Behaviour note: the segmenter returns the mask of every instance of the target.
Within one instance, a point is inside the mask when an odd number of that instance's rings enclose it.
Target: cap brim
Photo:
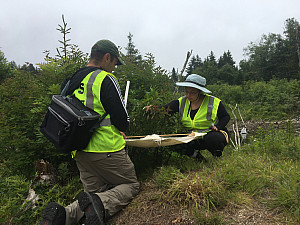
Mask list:
[[[212,92],[205,88],[193,83],[187,82],[177,82],[176,85],[179,86],[186,87],[190,87],[198,89],[204,92],[205,93],[212,93]]]
[[[116,65],[125,65],[124,61],[119,57],[117,57],[118,61]]]

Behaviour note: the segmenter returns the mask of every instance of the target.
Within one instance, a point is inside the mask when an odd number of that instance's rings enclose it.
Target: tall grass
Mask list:
[[[180,167],[185,168],[182,164],[177,163],[172,166],[164,167],[156,173],[154,178],[158,185],[165,189],[161,197],[165,201],[180,204],[188,204],[194,212],[195,216],[201,224],[222,224],[222,215],[216,213],[232,203],[250,205],[254,201],[267,207],[271,210],[276,208],[281,212],[286,221],[293,223],[299,220],[300,196],[300,175],[299,162],[300,138],[293,133],[291,128],[285,131],[281,130],[269,129],[271,130],[260,130],[257,135],[250,140],[248,144],[244,146],[238,151],[234,151],[227,147],[221,159],[215,159],[204,152],[209,159],[209,163],[203,164],[195,168],[194,172],[185,173]],[[189,159],[184,162],[189,164]],[[165,182],[169,180],[173,182]]]

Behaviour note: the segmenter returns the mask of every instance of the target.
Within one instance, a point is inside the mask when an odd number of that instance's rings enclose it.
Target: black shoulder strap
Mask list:
[[[71,95],[80,85],[80,84],[85,77],[92,72],[101,69],[99,70],[103,70],[101,68],[93,67],[87,67],[80,69],[71,77],[67,79],[66,78],[66,83],[70,80],[69,85],[65,92],[66,95]],[[64,89],[63,87],[62,89]],[[66,85],[65,86],[66,88]]]
[[[68,89],[70,84],[70,80],[68,80],[68,81],[61,92],[62,97],[63,96],[66,96],[66,93]]]
[[[90,131],[94,132],[98,127],[100,127],[101,122],[103,121],[108,114],[109,113],[105,112],[98,121],[91,129]],[[70,85],[71,80],[69,79],[62,91],[61,94],[62,96],[66,96],[68,89]],[[80,82],[86,77],[83,77],[82,80],[78,79],[77,78],[76,83],[73,83],[73,87],[74,85],[79,86],[80,84]],[[94,72],[95,73],[97,70],[94,71]]]
[[[100,125],[101,123],[108,114],[106,111],[99,120],[100,121],[96,121],[98,122],[94,124],[90,131],[93,132],[99,127],[100,127]]]

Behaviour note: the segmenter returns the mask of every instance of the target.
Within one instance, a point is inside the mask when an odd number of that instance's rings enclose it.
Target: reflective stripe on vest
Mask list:
[[[216,99],[212,96],[209,96],[209,102],[207,108],[207,117],[206,115],[207,120],[211,120],[212,112],[214,107],[213,103],[214,105],[214,99]]]
[[[90,77],[87,84],[87,93],[86,102],[86,106],[91,109],[94,110],[94,98],[92,88],[94,83],[97,76],[101,71],[102,70],[97,70],[93,72]]]
[[[197,111],[193,119],[190,116],[190,107],[191,109],[190,102],[185,95],[184,97],[179,98],[179,107],[180,119],[183,125],[184,126],[190,130],[198,131],[199,132],[204,132],[208,130],[212,123],[216,123],[218,119],[217,118],[217,112],[219,105],[220,101],[221,100],[213,96],[206,94],[201,105]]]
[[[179,110],[180,114],[180,122],[182,120],[184,109],[187,97],[185,96],[183,96],[181,101],[180,112]]]
[[[216,99],[212,96],[209,96],[209,102],[207,108],[207,117],[206,115],[207,120],[211,120],[212,112],[214,107],[213,103],[214,105],[214,99]],[[182,118],[184,110],[187,97],[185,96],[182,97],[179,113],[180,111],[180,120],[182,120]]]
[[[101,71],[102,70],[97,70],[93,72],[90,77],[87,84],[87,93],[86,102],[86,106],[91,109],[94,110],[94,98],[92,88],[97,76]],[[109,126],[111,125],[111,121],[110,118],[106,118],[101,121],[100,126]]]
[[[100,126],[108,126],[112,125],[111,122],[110,118],[105,118],[107,119],[103,119],[100,124]]]

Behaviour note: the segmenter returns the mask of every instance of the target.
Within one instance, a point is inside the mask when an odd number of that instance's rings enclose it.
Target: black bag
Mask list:
[[[85,148],[88,144],[91,137],[95,129],[99,127],[102,120],[106,117],[107,113],[106,113],[100,118],[99,114],[93,110],[87,107],[78,99],[74,96],[67,97],[63,95],[68,87],[69,83],[68,82],[61,95],[53,95],[53,96],[44,119],[40,127],[40,131],[59,149],[66,153],[68,153],[74,150],[81,150]]]

